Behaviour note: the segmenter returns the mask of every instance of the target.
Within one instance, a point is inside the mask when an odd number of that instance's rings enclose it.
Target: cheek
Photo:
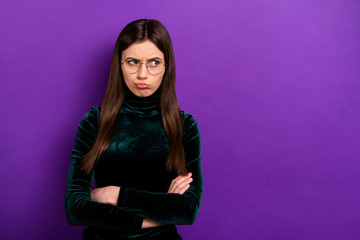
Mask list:
[[[162,82],[163,78],[159,78],[158,80],[157,78],[157,86],[160,86]]]
[[[161,74],[163,75],[159,77],[158,82],[159,86],[162,82],[164,77],[164,74]]]
[[[131,78],[128,74],[124,73],[123,72],[123,76],[125,83],[129,84],[131,82]]]

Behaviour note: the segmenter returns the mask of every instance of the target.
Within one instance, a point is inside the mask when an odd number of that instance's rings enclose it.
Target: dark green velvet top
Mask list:
[[[101,106],[94,106],[83,117],[79,125],[72,154],[72,158],[67,177],[65,197],[65,208],[68,221],[71,225],[85,225],[84,239],[181,239],[177,232],[175,225],[193,224],[198,214],[202,200],[203,182],[200,147],[200,135],[198,125],[192,115],[182,111],[183,121],[183,145],[187,170],[192,173],[193,180],[185,194],[167,193],[171,180],[177,177],[174,171],[170,172],[166,170],[165,165],[169,149],[167,136],[162,123],[160,111],[160,87],[155,93],[147,97],[138,97],[128,90],[118,116],[116,132],[111,144],[101,157],[92,172],[88,174],[81,171],[78,165],[82,158],[90,149],[96,134]],[[120,186],[119,198],[117,206],[101,203],[91,199],[91,192],[94,179],[98,188],[111,185]],[[167,225],[160,227],[141,229],[143,218],[147,218]]]

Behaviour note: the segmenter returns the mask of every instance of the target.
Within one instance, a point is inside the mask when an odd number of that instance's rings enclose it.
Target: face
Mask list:
[[[135,73],[129,73],[124,70],[124,66],[122,65],[122,69],[124,80],[128,88],[137,96],[142,97],[146,97],[152,95],[160,86],[165,72],[165,68],[160,74],[154,75],[148,72],[146,64],[140,64],[140,69]],[[121,57],[121,62],[127,59],[136,62],[147,63],[151,59],[156,59],[160,58],[164,64],[165,62],[164,55],[162,51],[160,51],[154,43],[149,40],[134,43],[122,52]]]

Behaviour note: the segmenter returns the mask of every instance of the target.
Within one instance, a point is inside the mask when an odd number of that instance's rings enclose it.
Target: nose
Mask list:
[[[147,77],[147,73],[148,75],[147,70],[146,63],[140,63],[139,69],[137,77],[140,79],[146,79]]]

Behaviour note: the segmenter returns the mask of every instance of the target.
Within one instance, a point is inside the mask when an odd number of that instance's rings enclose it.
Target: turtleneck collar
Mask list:
[[[126,112],[128,113],[135,114],[143,116],[152,116],[160,113],[160,97],[161,87],[158,88],[152,95],[145,97],[140,97],[133,94],[131,90],[129,90],[125,85],[126,93],[121,109]]]

